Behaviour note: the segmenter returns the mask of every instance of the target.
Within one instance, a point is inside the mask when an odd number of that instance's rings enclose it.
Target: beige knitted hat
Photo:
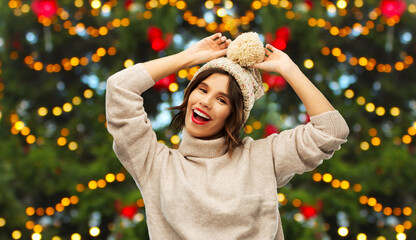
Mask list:
[[[248,32],[240,35],[233,41],[229,45],[227,49],[227,57],[218,58],[210,61],[201,67],[194,75],[191,81],[192,81],[203,71],[214,68],[223,70],[231,74],[236,80],[239,86],[243,96],[244,112],[243,119],[244,117],[244,124],[248,118],[255,101],[264,95],[264,90],[261,75],[259,71],[251,66],[264,60],[265,52],[264,47],[257,33],[253,32]]]

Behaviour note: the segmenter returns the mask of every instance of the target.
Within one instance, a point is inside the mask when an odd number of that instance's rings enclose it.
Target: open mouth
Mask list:
[[[193,109],[193,118],[194,122],[195,122],[199,124],[205,123],[211,120],[209,116],[197,109]]]

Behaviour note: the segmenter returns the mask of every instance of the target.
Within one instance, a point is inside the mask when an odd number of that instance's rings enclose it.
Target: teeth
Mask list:
[[[194,112],[198,115],[206,119],[210,120],[210,118],[208,116],[201,112],[196,109],[194,109]]]

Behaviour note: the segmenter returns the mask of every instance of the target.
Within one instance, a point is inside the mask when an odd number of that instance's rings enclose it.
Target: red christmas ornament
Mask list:
[[[159,38],[155,39],[155,40],[151,42],[151,46],[153,50],[158,51],[158,52],[163,50],[167,47],[167,43],[162,39],[160,38]]]
[[[304,1],[307,6],[308,6],[308,7],[310,11],[313,7],[313,1],[311,0],[306,0]]]
[[[131,219],[133,219],[134,215],[135,215],[137,210],[137,206],[133,205],[128,206],[124,207],[121,211],[121,215],[124,217]]]
[[[300,208],[300,210],[302,214],[305,218],[307,220],[309,219],[317,216],[317,211],[314,207],[307,205],[302,205]]]
[[[275,35],[277,39],[281,39],[285,42],[287,43],[290,39],[291,34],[290,29],[289,27],[285,26],[278,28],[275,33]]]
[[[391,17],[395,17],[395,16],[399,17],[403,14],[406,9],[407,6],[405,1],[403,0],[382,0],[380,4],[380,8],[383,15],[390,18]]]
[[[274,40],[271,44],[272,45],[277,48],[277,49],[282,50],[286,49],[287,45],[287,43],[283,40],[285,39],[278,38]]]
[[[262,137],[266,137],[270,135],[275,133],[279,133],[279,129],[274,125],[270,124],[267,124],[264,129],[264,134],[263,134],[264,136]]]
[[[53,17],[51,16],[55,15],[57,8],[57,1],[55,0],[34,0],[31,5],[32,10],[36,15],[38,18],[42,16],[48,18]]]
[[[148,28],[148,30],[147,35],[150,42],[152,42],[157,39],[161,39],[163,35],[163,33],[161,29],[157,27],[152,26]]]
[[[174,74],[172,74],[168,76],[164,78],[163,78],[157,82],[154,86],[157,90],[168,89],[170,84],[175,82],[176,80],[176,75]]]
[[[268,84],[270,88],[276,89],[278,91],[283,90],[286,86],[286,81],[282,76],[278,75],[271,75],[267,73],[266,72],[263,76],[264,82]]]
[[[124,4],[124,8],[127,10],[130,10],[131,5],[132,7],[133,1],[134,0],[125,0]]]

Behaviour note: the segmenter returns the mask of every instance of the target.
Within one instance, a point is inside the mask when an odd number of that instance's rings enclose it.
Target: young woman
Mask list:
[[[313,170],[325,159],[329,159],[345,140],[349,132],[348,126],[342,117],[285,53],[267,44],[265,50],[261,42],[260,60],[246,64],[245,58],[259,58],[249,53],[239,54],[230,61],[229,57],[235,53],[227,50],[243,48],[251,43],[233,44],[238,38],[232,42],[219,33],[203,39],[189,48],[177,54],[134,65],[113,75],[108,79],[106,104],[108,129],[114,138],[114,150],[119,159],[135,180],[144,198],[146,209],[146,218],[151,239],[284,239],[278,208],[277,189],[285,185],[294,175]],[[263,94],[261,78],[257,69],[281,74],[293,88],[304,104],[311,120],[308,124],[257,140],[249,138],[240,139],[239,134],[256,99]],[[144,108],[141,93],[153,86],[155,82],[179,70],[201,63],[206,63],[195,75],[185,91],[183,105],[176,107],[180,111],[173,119],[173,125],[182,129],[183,138],[178,149],[170,149],[165,145],[158,142]]]

